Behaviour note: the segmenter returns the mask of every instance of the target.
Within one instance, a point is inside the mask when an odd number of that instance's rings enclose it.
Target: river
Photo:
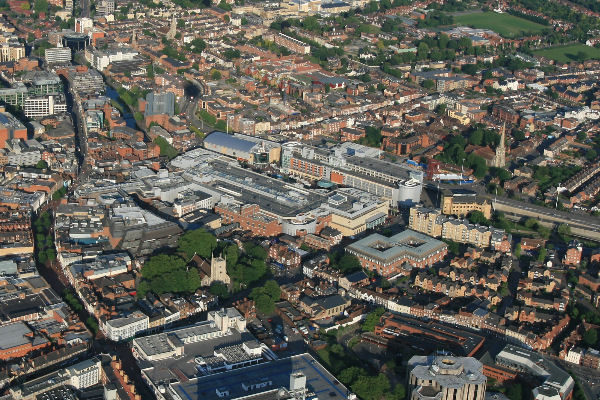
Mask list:
[[[121,106],[122,110],[127,110],[130,108],[125,104],[124,104],[116,90],[106,84],[106,94],[110,99],[115,101]],[[127,126],[134,129],[139,129],[132,113],[125,113],[124,111],[123,116],[125,120]]]

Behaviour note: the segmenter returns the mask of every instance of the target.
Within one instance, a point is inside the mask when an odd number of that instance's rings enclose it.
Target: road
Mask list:
[[[553,356],[551,357],[562,367],[576,377],[579,381],[586,397],[589,400],[597,400],[600,396],[600,375],[597,370],[570,363]]]

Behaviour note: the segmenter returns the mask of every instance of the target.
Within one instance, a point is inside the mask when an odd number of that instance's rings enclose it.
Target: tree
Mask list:
[[[160,149],[160,155],[166,157],[170,160],[174,158],[178,155],[178,151],[169,143],[168,143],[166,139],[161,136],[157,136],[154,140],[154,143],[158,145]]]
[[[217,246],[216,237],[203,229],[196,229],[198,230],[189,231],[180,237],[178,244],[178,250],[183,253],[188,260],[192,258],[196,254],[205,259],[211,259],[212,254]]]
[[[466,74],[471,75],[473,76],[477,74],[477,65],[475,64],[466,64],[461,67],[462,72]]]
[[[47,169],[48,167],[47,161],[41,160],[36,163],[35,168],[40,169]]]
[[[267,253],[265,249],[261,246],[253,242],[246,242],[243,247],[246,254],[250,259],[266,260],[268,254]]]
[[[359,398],[367,400],[378,400],[385,399],[391,390],[391,386],[388,379],[384,374],[380,373],[376,377],[366,376],[360,376],[351,386],[352,391],[357,394]]]
[[[210,287],[209,290],[210,293],[218,297],[218,298],[225,299],[229,297],[229,292],[227,287],[228,286],[221,282],[213,282]]]
[[[589,149],[585,154],[585,158],[589,161],[591,161],[597,157],[597,152],[593,149]]]
[[[585,344],[591,347],[595,347],[598,342],[598,333],[596,329],[590,328],[585,332],[583,336],[583,340]]]
[[[422,82],[422,86],[426,89],[430,90],[434,88],[435,86],[435,82],[431,79],[427,79]]]
[[[361,376],[368,374],[364,369],[359,367],[353,366],[342,370],[338,376],[339,380],[343,383],[348,386],[355,381]]]
[[[473,210],[475,211],[471,211],[468,215],[468,218],[471,223],[481,225],[487,225],[490,223],[489,222],[482,212],[477,210]]]
[[[359,259],[354,255],[349,253],[345,253],[345,254],[341,256],[337,264],[337,265],[333,267],[339,269],[341,273],[348,274],[354,272],[361,269],[361,265]]]
[[[469,142],[473,145],[477,146],[481,145],[483,138],[483,131],[480,129],[475,129],[469,136]]]
[[[255,299],[256,309],[265,314],[269,314],[273,313],[275,307],[274,302],[269,296],[265,294],[262,294]]]
[[[426,59],[429,53],[429,46],[423,41],[419,43],[417,50],[417,58],[421,60]]]
[[[216,69],[211,72],[211,79],[216,80],[220,80],[222,76],[220,72]]]
[[[506,392],[507,397],[511,400],[522,400],[522,391],[523,393],[522,387],[520,383],[516,383],[516,384],[509,385]]]
[[[270,297],[274,300],[279,300],[279,299],[281,295],[281,291],[280,287],[277,283],[277,282],[273,280],[270,280],[265,283],[264,288],[264,292]]]
[[[376,326],[380,321],[382,315],[384,314],[385,310],[383,307],[379,307],[367,315],[362,325],[361,329],[365,332],[373,332]]]
[[[522,253],[522,250],[520,242],[519,244],[518,242],[515,248],[515,252],[514,253],[517,258],[520,258]]]
[[[538,252],[538,261],[542,262],[545,261],[547,255],[547,251],[546,248],[542,247],[541,247]]]

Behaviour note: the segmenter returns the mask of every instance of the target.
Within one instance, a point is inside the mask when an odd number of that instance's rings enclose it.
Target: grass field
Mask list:
[[[485,12],[481,13],[477,13],[460,15],[453,17],[458,25],[468,26],[481,29],[490,29],[504,37],[510,38],[520,36],[539,33],[547,27],[537,23],[505,13],[501,14],[494,12]]]
[[[582,44],[571,44],[573,45],[558,46],[545,49],[537,50],[532,53],[535,55],[542,56],[559,62],[566,63],[574,61],[580,61],[592,59],[600,59],[600,49]]]

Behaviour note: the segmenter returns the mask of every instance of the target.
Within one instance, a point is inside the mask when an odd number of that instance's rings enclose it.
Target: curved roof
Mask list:
[[[248,140],[219,131],[215,131],[210,134],[204,139],[205,147],[206,145],[217,146],[221,146],[243,152],[250,152],[258,143]]]

